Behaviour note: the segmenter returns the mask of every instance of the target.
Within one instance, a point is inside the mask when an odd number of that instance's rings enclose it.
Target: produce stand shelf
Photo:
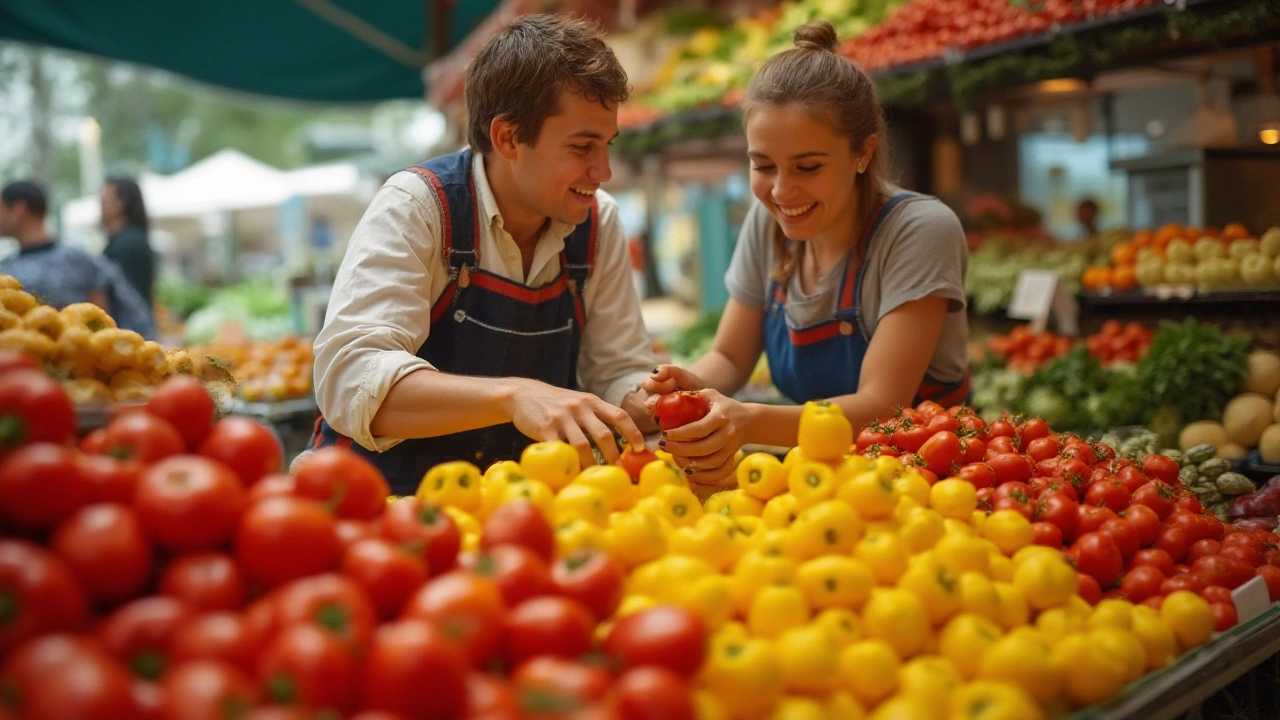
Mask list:
[[[1104,705],[1087,708],[1068,716],[1068,720],[1170,720],[1180,717],[1214,694],[1280,651],[1280,605],[1273,604],[1267,611],[1248,622],[1241,624],[1185,656],[1169,668],[1134,682],[1113,701]],[[1261,717],[1275,717],[1272,707],[1271,713]]]
[[[267,402],[249,402],[238,398],[232,405],[232,413],[251,416],[267,422],[271,422],[300,415],[314,415],[317,409],[315,400],[311,397]]]

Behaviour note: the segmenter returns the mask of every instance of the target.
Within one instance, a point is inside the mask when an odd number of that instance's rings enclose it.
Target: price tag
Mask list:
[[[1007,313],[1010,318],[1030,320],[1033,332],[1044,332],[1051,316],[1062,335],[1073,336],[1078,335],[1078,304],[1061,282],[1057,272],[1050,270],[1028,269],[1020,272],[1012,300]]]
[[[1231,592],[1236,607],[1238,622],[1242,624],[1260,615],[1268,609],[1270,605],[1269,593],[1264,578],[1256,576]]]

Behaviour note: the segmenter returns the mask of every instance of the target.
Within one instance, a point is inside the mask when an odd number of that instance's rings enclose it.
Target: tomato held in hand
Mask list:
[[[201,381],[190,375],[177,375],[160,384],[146,404],[146,413],[167,421],[181,436],[188,451],[194,452],[212,429],[216,412],[215,404]]]
[[[688,391],[678,391],[660,396],[656,403],[655,412],[659,427],[664,431],[673,429],[696,421],[706,416],[710,409],[708,401],[699,393]]]
[[[664,667],[685,678],[692,678],[701,667],[706,650],[707,628],[704,620],[694,612],[674,605],[659,605],[623,617],[614,624],[603,644],[603,650],[624,669],[650,665]]]
[[[620,604],[623,596],[625,576],[622,568],[603,551],[592,549],[586,549],[557,561],[552,568],[552,578],[557,593],[580,602],[591,611],[598,621],[603,621],[611,617]]]

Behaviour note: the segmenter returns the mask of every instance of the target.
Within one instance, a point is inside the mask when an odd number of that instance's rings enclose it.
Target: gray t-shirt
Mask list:
[[[942,331],[927,372],[934,380],[944,383],[960,381],[967,367],[968,324],[965,309],[964,282],[968,258],[966,238],[958,218],[944,203],[930,196],[920,196],[910,202],[900,203],[884,218],[870,242],[860,296],[860,316],[869,337],[873,335],[880,319],[905,303],[934,295],[950,300]],[[745,306],[766,311],[769,303],[770,274],[775,260],[771,239],[776,222],[757,200],[746,215],[725,281],[731,297]],[[798,274],[794,272],[788,286],[785,309],[792,328],[803,328],[832,318],[846,266],[842,262],[821,278],[815,293],[807,296],[801,289]]]

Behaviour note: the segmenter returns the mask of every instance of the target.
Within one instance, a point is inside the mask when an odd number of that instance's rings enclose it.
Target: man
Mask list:
[[[321,412],[312,446],[352,443],[382,469],[396,493],[412,493],[432,464],[459,459],[481,464],[517,457],[530,441],[563,440],[577,449],[583,464],[592,463],[592,444],[611,462],[619,454],[613,431],[634,447],[644,443],[640,427],[651,428],[638,384],[651,372],[655,361],[630,280],[626,244],[615,201],[599,189],[611,176],[607,144],[617,135],[617,107],[629,94],[626,74],[594,26],[562,16],[532,15],[520,18],[488,40],[470,64],[466,82],[469,148],[393,175],[375,197],[355,231],[335,281],[325,323],[315,342],[315,387]]]
[[[100,196],[101,221],[108,234],[108,242],[102,254],[118,266],[126,279],[142,298],[148,307],[152,307],[155,269],[155,260],[148,238],[149,222],[140,187],[133,179],[122,177],[113,177],[106,180]]]
[[[92,302],[111,314],[120,328],[132,329],[150,340],[156,332],[149,308],[122,276],[119,269],[106,260],[60,242],[48,233],[45,221],[48,205],[46,194],[39,185],[28,181],[10,183],[0,193],[0,236],[13,236],[19,243],[19,253],[0,263],[0,274],[12,275],[22,283],[24,289],[45,303],[59,309],[73,303]]]

